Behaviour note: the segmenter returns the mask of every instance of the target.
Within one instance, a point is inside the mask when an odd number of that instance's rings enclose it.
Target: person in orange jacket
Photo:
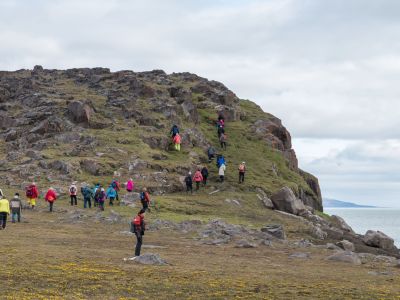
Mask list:
[[[196,184],[196,191],[198,191],[200,186],[200,184],[203,180],[203,176],[202,176],[200,168],[199,170],[198,168],[193,177],[193,180]]]
[[[45,196],[45,201],[49,203],[49,211],[51,212],[53,211],[53,207],[55,200],[56,202],[57,196],[55,190],[51,187],[50,187]]]
[[[141,209],[131,222],[131,232],[135,234],[137,239],[137,241],[135,249],[135,257],[140,256],[141,248],[143,240],[143,236],[145,231],[145,223],[144,219],[145,211],[144,209]]]
[[[173,137],[173,141],[175,149],[175,150],[180,151],[181,141],[181,137],[179,133],[178,133]]]

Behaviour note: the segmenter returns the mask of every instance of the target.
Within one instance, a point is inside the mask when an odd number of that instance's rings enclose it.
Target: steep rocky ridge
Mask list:
[[[21,70],[13,72],[0,72],[0,114],[2,161],[2,184],[17,186],[22,186],[28,181],[49,182],[62,187],[66,181],[77,180],[91,182],[107,180],[114,176],[121,176],[121,180],[132,175],[139,185],[147,185],[154,193],[161,194],[182,191],[182,179],[186,172],[206,162],[205,151],[209,143],[218,146],[214,123],[218,113],[224,115],[227,121],[228,150],[225,154],[228,165],[228,181],[224,188],[231,191],[246,192],[260,188],[270,195],[284,186],[289,186],[297,196],[307,205],[322,211],[321,193],[316,177],[299,169],[295,152],[292,148],[290,134],[279,119],[263,111],[252,102],[240,99],[222,84],[188,73],[167,74],[160,70],[145,72],[122,71],[112,72],[105,68],[87,68],[63,70],[47,70],[38,65],[32,70]],[[183,131],[183,153],[170,152],[168,133],[171,123],[177,123]],[[236,169],[238,162],[245,160],[249,169],[246,186],[236,186]],[[211,173],[216,174],[216,168],[211,165]],[[216,176],[212,175],[210,179],[214,180]]]

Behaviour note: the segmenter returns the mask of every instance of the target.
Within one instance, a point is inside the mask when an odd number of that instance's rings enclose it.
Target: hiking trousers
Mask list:
[[[77,196],[75,195],[70,195],[70,199],[71,207],[73,205],[77,205]]]
[[[135,236],[136,234],[137,241],[135,249],[135,256],[140,256],[141,249],[143,238],[142,233],[140,232],[135,232]]]
[[[87,207],[91,208],[91,198],[84,198],[84,208],[88,208]]]
[[[113,206],[113,201],[116,199],[114,197],[110,197],[109,201],[109,205],[112,206]]]
[[[220,182],[224,182],[224,175],[220,175]]]
[[[53,208],[54,202],[49,202],[49,211],[52,212],[53,210]]]
[[[244,172],[239,172],[239,183],[243,183],[244,182],[244,178],[245,174]]]
[[[180,144],[175,144],[175,150],[180,151],[181,147],[180,148]]]
[[[16,212],[12,212],[12,222],[15,223],[16,221],[20,222],[21,220],[21,212],[19,211],[14,211]]]
[[[208,176],[203,175],[203,185],[206,186],[207,182],[207,180]]]
[[[222,149],[226,150],[227,149],[226,142],[220,142],[221,146]]]
[[[193,189],[192,184],[188,185],[186,185],[186,191],[188,194],[189,190],[192,194]]]
[[[196,181],[196,191],[198,191],[200,187],[200,181]]]
[[[0,212],[0,227],[4,229],[5,229],[7,220],[7,215],[9,215],[5,212]]]

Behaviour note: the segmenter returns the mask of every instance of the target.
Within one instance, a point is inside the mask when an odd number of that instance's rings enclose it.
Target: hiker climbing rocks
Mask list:
[[[150,198],[149,194],[147,190],[147,188],[143,188],[143,189],[140,195],[140,198],[143,208],[144,211],[149,210],[150,213],[150,207],[149,209],[150,201],[151,201]]]
[[[227,146],[226,144],[227,136],[225,133],[221,133],[220,137],[219,138],[220,144],[222,149],[226,150]]]
[[[207,182],[207,179],[209,174],[208,170],[206,166],[204,166],[201,171],[201,172],[203,179],[203,186],[206,186]]]
[[[171,129],[170,132],[172,138],[174,138],[176,134],[180,134],[178,133],[180,132],[178,126],[175,124],[174,124]]]
[[[77,189],[76,182],[73,182],[69,188],[70,200],[70,202],[71,206],[76,205],[77,205]]]
[[[176,151],[180,151],[181,147],[181,137],[179,133],[178,133],[173,137],[173,141],[174,145]]]
[[[115,198],[118,202],[119,201],[119,197],[118,193],[120,190],[120,185],[117,179],[113,179],[112,183],[111,184],[114,189],[116,193]]]
[[[221,184],[223,181],[224,183],[225,176],[225,172],[226,168],[225,164],[221,164],[219,168],[219,175]]]
[[[128,193],[131,193],[134,189],[134,183],[132,178],[130,178],[127,183],[126,185],[126,189]]]
[[[216,164],[218,169],[219,169],[222,164],[226,165],[226,163],[225,159],[223,155],[218,155]]]
[[[111,184],[107,190],[106,194],[106,198],[109,199],[109,205],[112,206],[113,206],[114,203],[113,203],[116,198],[117,193],[115,189]]]
[[[192,194],[193,190],[192,173],[190,172],[187,173],[189,174],[185,177],[186,191],[188,194],[189,190]]]
[[[104,188],[101,187],[96,191],[98,204],[100,210],[103,211],[104,211],[104,206],[106,198],[106,194]]]
[[[12,223],[15,223],[16,221],[20,222],[21,221],[22,203],[22,202],[19,196],[19,193],[15,193],[15,194],[11,201],[10,202],[11,218],[12,216]]]
[[[207,153],[208,157],[208,161],[209,163],[214,159],[216,152],[214,148],[213,146],[212,148],[211,144],[208,148]]]
[[[88,208],[87,207],[91,208],[91,198],[93,197],[92,190],[87,186],[83,186],[85,187],[81,187],[81,193],[83,197],[84,201],[84,208]]]
[[[193,177],[193,180],[196,184],[196,191],[198,191],[200,186],[200,184],[203,180],[203,176],[202,176],[200,168],[199,170],[198,168]]]
[[[98,197],[99,199],[101,185],[99,183],[95,185],[93,189],[92,196],[93,194],[94,203],[94,207],[97,207],[98,205]]]
[[[238,169],[239,173],[239,184],[244,182],[245,173],[246,171],[246,167],[245,162],[243,162],[239,165]]]
[[[138,212],[138,213],[132,221],[131,224],[131,232],[135,234],[136,235],[137,241],[135,249],[135,256],[140,256],[141,248],[143,240],[143,236],[145,231],[145,220],[144,222],[145,210],[143,209]]]
[[[26,187],[26,196],[28,200],[28,204],[30,205],[32,209],[34,209],[36,205],[36,201],[39,196],[39,192],[35,183],[33,182],[30,186]]]
[[[10,204],[8,200],[4,196],[0,196],[0,230],[4,229],[6,228],[7,218],[10,213]]]
[[[51,212],[53,211],[53,207],[55,200],[56,202],[57,196],[55,190],[51,187],[50,187],[45,196],[45,201],[49,203],[49,211]]]

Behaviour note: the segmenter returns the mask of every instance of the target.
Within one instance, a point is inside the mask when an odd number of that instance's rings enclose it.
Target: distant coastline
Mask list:
[[[361,205],[350,202],[347,202],[334,199],[330,199],[324,198],[323,201],[323,207],[326,208],[380,208],[376,206]]]

